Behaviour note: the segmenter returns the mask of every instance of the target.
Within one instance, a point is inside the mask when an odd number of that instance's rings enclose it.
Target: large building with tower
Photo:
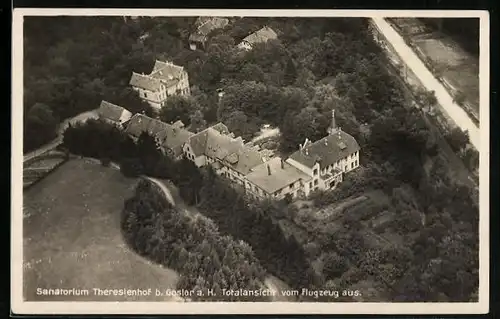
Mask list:
[[[300,146],[298,150],[285,159],[278,157],[269,159],[262,155],[258,148],[245,143],[240,137],[234,137],[224,124],[220,123],[191,136],[186,141],[183,148],[185,157],[192,161],[199,167],[211,165],[217,174],[227,177],[232,182],[241,186],[248,195],[257,198],[267,198],[282,199],[288,196],[292,199],[306,197],[316,190],[323,190],[334,189],[343,179],[343,175],[359,167],[359,154],[360,148],[355,138],[336,126],[334,110],[332,112],[332,122],[328,131],[328,135],[318,141],[312,142],[307,139]]]

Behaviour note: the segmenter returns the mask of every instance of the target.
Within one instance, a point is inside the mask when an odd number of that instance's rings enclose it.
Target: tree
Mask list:
[[[26,116],[26,122],[24,130],[24,149],[28,150],[38,146],[56,137],[58,125],[58,120],[49,106],[39,103],[35,103],[29,110]]]
[[[163,122],[170,123],[180,120],[186,125],[189,125],[191,122],[191,115],[200,108],[198,106],[194,99],[190,97],[186,97],[178,95],[175,95],[168,98],[165,104],[161,109],[159,114],[160,118]]]
[[[284,72],[284,83],[285,85],[289,85],[294,84],[297,78],[297,70],[294,63],[293,59],[289,58],[286,64]]]
[[[437,103],[438,102],[435,94],[435,91],[424,91],[419,94],[419,99],[420,101],[424,106],[425,107],[433,108]]]
[[[479,152],[470,146],[469,148],[467,148],[463,156],[463,160],[464,160],[467,167],[472,171],[478,170],[479,166]]]
[[[139,113],[144,114],[151,117],[154,115],[154,111],[152,107],[145,101],[140,98],[138,92],[134,91],[131,87],[126,87],[117,92],[117,96],[112,98],[110,102],[118,105],[123,107],[129,111],[133,114]]]
[[[235,136],[241,136],[245,140],[250,140],[253,136],[258,130],[257,124],[249,122],[249,118],[241,111],[235,111],[229,115],[225,122],[229,130],[235,134]]]
[[[241,81],[247,81],[264,82],[266,76],[264,72],[259,65],[258,65],[251,63],[246,63],[241,69],[239,73],[238,74],[238,79]]]
[[[464,131],[457,127],[452,129],[450,133],[449,133],[445,136],[452,149],[456,152],[458,152],[465,148],[468,143],[469,143],[469,139],[468,132]]]
[[[329,123],[328,119],[318,112],[317,108],[310,107],[305,108],[299,113],[295,115],[287,114],[285,117],[281,131],[282,132],[281,137],[282,141],[281,145],[284,151],[290,151],[297,148],[298,145],[304,142],[306,138],[311,141],[315,141],[325,136]]]
[[[328,252],[323,258],[323,266],[324,264],[323,272],[327,278],[336,278],[341,276],[347,269],[348,264],[345,259],[334,252]]]
[[[463,106],[466,100],[466,95],[462,92],[458,92],[454,95],[453,100],[454,102],[462,106]]]
[[[129,159],[123,159],[120,164],[120,170],[124,176],[129,177],[135,177],[139,176],[142,172],[142,165],[139,159],[131,158],[127,158]]]
[[[189,130],[192,132],[196,133],[201,131],[207,127],[207,122],[204,118],[203,114],[200,110],[196,110],[193,114],[190,115],[190,125]]]
[[[137,143],[137,154],[140,154],[140,158],[143,169],[146,174],[154,174],[157,165],[162,156],[159,146],[154,137],[153,137],[146,132],[143,132],[139,137]]]

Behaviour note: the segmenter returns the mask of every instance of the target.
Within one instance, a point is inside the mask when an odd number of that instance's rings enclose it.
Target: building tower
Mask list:
[[[336,126],[335,115],[335,110],[332,110],[332,114],[331,125],[328,129],[329,136],[330,135],[332,135],[341,129]]]

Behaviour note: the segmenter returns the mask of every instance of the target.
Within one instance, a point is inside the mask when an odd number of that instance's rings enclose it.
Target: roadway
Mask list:
[[[470,142],[478,151],[480,148],[480,134],[479,127],[474,123],[463,109],[453,101],[453,98],[440,81],[434,77],[432,73],[420,59],[410,46],[408,46],[404,40],[384,18],[377,17],[373,17],[372,20],[389,43],[391,44],[408,68],[410,68],[423,84],[428,91],[434,91],[437,101],[441,105],[448,115],[455,123],[459,127],[464,131],[468,131]]]

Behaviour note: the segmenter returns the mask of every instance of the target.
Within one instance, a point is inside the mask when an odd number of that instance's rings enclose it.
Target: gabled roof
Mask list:
[[[163,62],[164,61],[155,60],[155,62],[152,73],[157,71],[159,70],[163,70],[166,74],[170,74],[174,76],[178,76],[184,69],[182,66],[178,66],[169,61]]]
[[[250,173],[246,177],[246,179],[258,187],[271,194],[300,180],[307,181],[311,178],[310,177],[298,169],[287,163],[282,161],[282,158],[276,157],[253,168]],[[271,174],[268,174],[270,170]]]
[[[170,62],[164,62],[156,60],[154,65],[153,70],[150,75],[150,77],[157,79],[164,83],[168,87],[174,86],[178,83],[183,72],[185,72],[183,67],[175,65]]]
[[[219,123],[206,129],[201,132],[190,137],[189,143],[195,156],[205,155],[222,161],[225,165],[230,167],[240,173],[245,175],[254,167],[263,162],[263,157],[258,151],[244,144],[241,137],[235,138],[230,135],[226,125]]]
[[[211,128],[207,128],[208,133],[205,154],[210,157],[222,160],[227,156],[238,151],[244,144],[240,141],[234,139],[227,135],[221,133]]]
[[[321,169],[333,164],[339,160],[344,158],[360,149],[359,145],[356,140],[352,136],[345,132],[340,130],[336,130],[338,131],[313,143],[308,144],[301,150],[299,150],[291,154],[289,158],[294,160],[310,168],[314,166],[316,162],[319,162]]]
[[[103,100],[100,105],[99,110],[98,108],[97,112],[100,118],[115,122],[119,122],[122,117],[123,113],[130,113],[130,117],[132,115],[129,111],[122,107]]]
[[[228,134],[230,133],[228,127],[224,124],[220,122],[212,126],[211,127],[211,128],[223,134]]]
[[[242,40],[242,42],[246,42],[252,45],[258,43],[263,43],[268,41],[272,39],[277,39],[277,35],[275,31],[268,27],[263,27],[263,28],[249,35]]]
[[[183,72],[185,72],[183,66],[178,66],[170,62],[165,62],[156,60],[152,71],[149,75],[140,74],[133,72],[129,85],[151,91],[158,91],[161,87],[161,83],[168,87],[175,85],[178,83]]]
[[[201,35],[206,36],[212,31],[220,28],[224,28],[229,22],[229,20],[225,18],[221,18],[215,17],[206,22],[198,28],[197,33]]]
[[[157,79],[151,77],[147,75],[144,75],[133,72],[129,84],[132,86],[140,88],[145,90],[152,91],[159,91],[161,87],[161,82]]]
[[[257,151],[251,148],[247,147],[243,147],[237,152],[232,154],[225,158],[225,160],[228,164],[232,166],[233,169],[246,176],[251,170],[253,168],[263,163],[264,161],[263,156]],[[236,162],[232,162],[230,157],[234,155],[237,158]]]
[[[182,154],[182,146],[194,134],[182,128],[174,126],[141,114],[135,114],[130,120],[125,131],[129,134],[135,137],[139,137],[143,132],[147,132],[150,135],[156,138],[164,149],[171,149],[176,157]]]
[[[194,135],[193,133],[185,129],[171,125],[166,124],[168,125],[164,133],[164,138],[162,143],[161,141],[161,146],[165,149],[169,149],[173,151],[173,155],[176,157],[182,155],[182,148],[184,144],[188,141],[190,137]]]
[[[180,120],[178,120],[172,124],[172,126],[180,128],[184,128],[185,126],[185,124]]]
[[[151,135],[156,134],[161,130],[161,124],[156,123],[158,122],[163,123],[162,122],[154,119],[142,114],[135,114],[130,120],[125,131],[129,134],[135,137],[139,137],[143,132],[147,132]]]
[[[198,26],[198,29],[189,36],[189,42],[204,42],[207,40],[207,36],[214,30],[218,29],[223,28],[229,23],[229,20],[225,18],[213,17],[208,19]]]
[[[189,138],[188,142],[191,147],[193,154],[197,157],[205,154],[206,145],[208,136],[208,129],[206,129]]]
[[[196,20],[194,24],[197,28],[204,24],[206,22],[213,18],[214,17],[208,16],[199,16]]]

